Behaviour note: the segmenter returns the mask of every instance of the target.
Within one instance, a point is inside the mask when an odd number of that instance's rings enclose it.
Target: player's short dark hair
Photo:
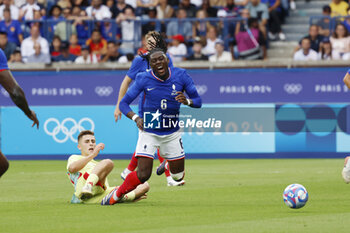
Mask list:
[[[8,35],[6,31],[0,31],[0,35],[4,35],[7,36]]]
[[[82,137],[86,135],[93,135],[94,137],[94,132],[89,130],[84,130],[80,132],[77,139],[78,139],[78,143]]]

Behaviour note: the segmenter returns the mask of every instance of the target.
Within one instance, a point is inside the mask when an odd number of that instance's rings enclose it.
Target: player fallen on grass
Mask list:
[[[82,153],[79,155],[71,155],[68,160],[67,167],[67,173],[75,191],[72,198],[71,203],[92,203],[90,204],[100,203],[104,197],[112,191],[116,187],[110,187],[108,182],[107,177],[113,169],[114,163],[109,159],[105,159],[99,162],[95,161],[94,158],[98,156],[99,152],[104,149],[105,145],[102,143],[96,144],[96,140],[93,131],[84,130],[78,136],[78,148]],[[146,182],[137,186],[136,189],[126,194],[120,202],[127,202],[140,200],[146,198],[146,194],[149,190],[149,184]]]
[[[29,108],[25,95],[22,89],[18,84],[9,69],[8,66],[6,57],[2,49],[0,49],[0,83],[3,87],[8,93],[13,102],[22,110],[29,119],[33,121],[33,126],[39,127],[39,122],[34,111]],[[9,163],[6,158],[0,150],[0,177],[7,171],[9,167]]]
[[[344,167],[342,171],[342,176],[344,180],[346,183],[350,183],[350,156],[347,156],[345,159],[344,163]],[[350,89],[350,69],[349,69],[345,76],[343,80],[347,87]]]
[[[141,56],[137,56],[133,61],[131,66],[126,75],[120,87],[119,92],[118,98],[114,114],[115,120],[117,123],[120,118],[121,120],[122,113],[119,108],[120,101],[121,101],[128,89],[132,81],[136,81],[135,80],[137,74],[145,71],[150,68],[148,63],[146,59]],[[161,36],[158,32],[154,31],[150,31],[145,35],[146,43],[146,47],[148,51],[151,51],[153,47],[158,47],[158,46],[152,35]],[[125,181],[126,176],[137,168],[137,159],[134,153],[128,165],[121,174],[121,178]],[[165,174],[167,181],[167,186],[180,186],[185,184],[184,180],[177,182],[173,180],[168,169],[164,169]],[[144,101],[143,94],[141,94],[139,100],[139,115],[142,117],[141,113],[143,108]],[[157,151],[158,158],[161,164],[163,163],[164,159],[159,155],[159,151]],[[169,61],[169,67],[173,67],[173,65],[170,56],[167,54]]]
[[[134,121],[139,129],[139,135],[135,155],[138,159],[137,170],[132,172],[127,176],[122,185],[115,189],[101,201],[101,205],[112,205],[122,200],[124,195],[131,191],[149,179],[152,173],[153,161],[155,152],[159,149],[160,155],[164,157],[168,162],[170,173],[173,179],[178,182],[184,179],[184,168],[185,154],[183,149],[181,135],[178,124],[171,124],[169,127],[151,128],[144,127],[143,119],[133,112],[129,105],[140,93],[144,92],[144,101],[143,110],[152,113],[154,120],[161,116],[175,116],[171,119],[173,123],[177,123],[181,104],[187,105],[194,108],[200,108],[202,103],[192,79],[183,68],[169,67],[169,60],[166,55],[166,44],[161,36],[154,36],[155,42],[163,46],[152,49],[145,57],[148,61],[152,70],[138,74],[135,81],[134,85],[130,87],[120,103],[119,107],[123,114]],[[188,98],[185,96],[184,91],[188,94]]]

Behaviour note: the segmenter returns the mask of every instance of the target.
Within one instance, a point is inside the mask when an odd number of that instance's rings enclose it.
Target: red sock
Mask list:
[[[165,159],[164,158],[160,156],[159,151],[158,149],[157,152],[158,158],[160,162],[160,165]],[[170,173],[168,169],[166,169],[165,172],[165,176],[168,177],[170,176]]]
[[[127,193],[135,189],[141,182],[137,176],[137,172],[135,170],[128,175],[123,183],[118,189],[116,194],[118,198]]]
[[[138,161],[136,157],[135,156],[136,151],[135,151],[127,168],[129,169],[127,170],[134,171],[136,169],[137,165],[137,161]]]

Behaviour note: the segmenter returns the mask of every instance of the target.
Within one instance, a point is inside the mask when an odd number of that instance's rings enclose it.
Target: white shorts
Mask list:
[[[168,135],[158,135],[139,130],[138,143],[137,141],[136,152],[135,157],[146,157],[154,159],[155,153],[159,148],[159,154],[164,158],[170,161],[181,159],[185,157],[184,150],[182,144],[181,133],[178,131]]]

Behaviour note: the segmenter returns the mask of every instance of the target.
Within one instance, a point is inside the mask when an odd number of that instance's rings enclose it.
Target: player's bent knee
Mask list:
[[[137,175],[137,176],[142,184],[143,183],[145,182],[150,178],[151,174],[152,173],[144,172],[139,172],[138,170]]]
[[[176,173],[174,174],[170,172],[172,178],[176,181],[181,181],[184,177],[184,171],[182,172]]]
[[[105,159],[100,162],[103,162],[105,165],[106,166],[112,169],[114,168],[114,164],[112,160],[108,159]]]
[[[149,191],[150,187],[148,182],[144,182],[142,187],[142,191],[145,193]]]

